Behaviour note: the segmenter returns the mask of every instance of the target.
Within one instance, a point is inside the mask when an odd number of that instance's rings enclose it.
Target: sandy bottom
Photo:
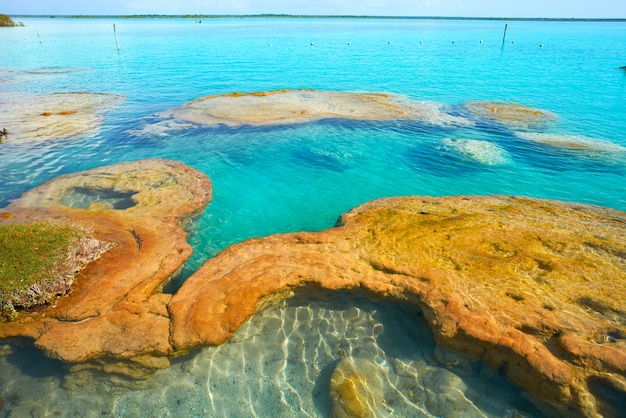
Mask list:
[[[286,417],[299,416],[329,416],[332,403],[330,396],[330,378],[339,362],[367,360],[382,381],[383,410],[390,416],[530,417],[539,415],[521,396],[519,391],[482,365],[470,362],[451,353],[435,348],[433,337],[425,322],[416,317],[421,314],[404,305],[370,300],[359,294],[340,292],[320,299],[294,298],[258,313],[239,329],[234,338],[221,346],[202,349],[185,358],[176,360],[170,368],[159,372],[146,381],[131,382],[112,376],[96,375],[86,371],[69,374],[63,364],[45,358],[35,349],[18,341],[0,344],[0,386],[4,407],[0,416],[13,417],[31,416],[134,417],[226,416]]]

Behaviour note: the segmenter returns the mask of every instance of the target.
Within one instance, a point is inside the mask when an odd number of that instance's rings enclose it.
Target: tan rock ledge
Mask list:
[[[403,96],[390,94],[308,90],[277,90],[264,92],[246,93],[234,93],[205,97],[194,100],[178,108],[164,111],[156,115],[163,120],[146,126],[135,133],[158,135],[198,125],[215,126],[223,125],[234,127],[245,125],[259,126],[270,125],[285,125],[305,123],[326,119],[346,119],[380,121],[403,120],[416,120],[438,126],[469,126],[474,124],[469,120],[449,114],[444,104],[422,101],[412,101]]]
[[[549,415],[572,416],[618,415],[619,406],[614,403],[626,394],[626,213],[609,209],[534,199],[495,196],[431,198],[413,197],[376,200],[359,207],[341,217],[341,226],[323,232],[280,235],[246,241],[228,248],[198,270],[173,297],[169,305],[172,322],[172,341],[175,350],[186,350],[203,345],[223,343],[252,313],[278,298],[288,297],[296,287],[313,286],[329,289],[362,289],[381,297],[404,301],[421,306],[439,344],[478,358],[528,392],[531,399]]]
[[[534,199],[497,196],[428,198],[422,197],[391,198],[369,202],[343,215],[339,226],[319,233],[294,233],[249,240],[226,249],[204,265],[172,296],[158,292],[191,252],[179,223],[205,206],[210,197],[210,182],[204,175],[181,164],[162,160],[150,160],[107,167],[60,178],[33,190],[7,208],[0,218],[1,222],[22,222],[41,217],[54,217],[92,227],[98,238],[118,245],[86,269],[71,294],[41,312],[20,315],[18,322],[0,324],[0,337],[27,336],[52,357],[87,367],[138,377],[169,364],[168,358],[201,346],[222,344],[254,312],[303,288],[313,287],[327,290],[360,289],[378,297],[410,303],[422,308],[439,344],[482,361],[524,389],[532,401],[550,416],[618,416],[626,390],[626,213],[605,208]],[[355,386],[354,403],[338,407],[348,410],[370,402],[371,394]],[[357,377],[347,374],[335,378],[336,390],[344,393]]]
[[[76,224],[92,231],[96,239],[114,244],[113,248],[82,272],[69,295],[59,298],[56,304],[40,311],[31,313],[21,312],[17,321],[0,323],[0,338],[23,336],[33,338],[36,345],[50,356],[71,363],[89,362],[88,366],[137,377],[145,376],[146,372],[169,364],[167,357],[173,351],[169,342],[170,321],[167,305],[171,296],[158,291],[178,270],[192,253],[181,224],[204,208],[211,198],[211,184],[206,175],[180,163],[166,160],[153,159],[127,163],[122,163],[59,177],[25,194],[2,211],[0,218],[1,223],[16,223],[47,219]]]

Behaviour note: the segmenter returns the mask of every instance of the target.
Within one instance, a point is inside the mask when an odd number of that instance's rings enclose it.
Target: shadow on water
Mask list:
[[[600,404],[600,411],[604,417],[613,418],[623,417],[626,410],[626,393],[623,388],[619,388],[607,379],[597,376],[589,379],[587,383],[590,390],[594,396],[603,401]]]
[[[331,416],[331,399],[329,395],[330,393],[330,384],[332,375],[337,366],[340,361],[340,358],[328,364],[322,368],[315,382],[312,394],[313,396],[313,404],[315,408],[320,414],[322,416]]]
[[[21,374],[34,378],[43,378],[53,376],[64,376],[67,372],[66,366],[63,362],[48,357],[33,345],[33,341],[26,338],[16,338],[8,341],[13,351],[6,358],[7,362],[18,368]]]
[[[378,304],[375,317],[384,327],[382,333],[378,335],[377,342],[381,349],[388,355],[394,358],[404,360],[413,360],[417,358],[432,359],[433,351],[436,345],[433,334],[424,317],[423,313],[420,309],[401,302],[394,303],[384,301],[372,302]]]
[[[61,204],[68,207],[82,209],[86,209],[94,203],[100,203],[115,210],[123,210],[133,207],[137,204],[132,198],[137,192],[121,192],[110,189],[97,189],[82,187],[77,187],[61,199]]]

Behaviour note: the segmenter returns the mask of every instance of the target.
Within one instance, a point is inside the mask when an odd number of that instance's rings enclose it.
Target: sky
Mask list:
[[[0,0],[0,13],[11,15],[114,15],[137,14],[281,14],[329,15],[427,16],[483,17],[562,18],[626,18],[626,0]]]

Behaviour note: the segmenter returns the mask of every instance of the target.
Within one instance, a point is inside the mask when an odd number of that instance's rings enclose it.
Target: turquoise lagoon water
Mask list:
[[[464,101],[493,100],[520,103],[554,112],[560,118],[546,129],[551,133],[598,139],[626,147],[626,72],[615,69],[626,64],[626,22],[528,22],[383,19],[327,19],[237,18],[205,19],[201,25],[185,19],[57,19],[24,17],[25,27],[1,30],[0,103],[14,95],[77,91],[117,93],[128,97],[124,105],[107,114],[99,133],[71,140],[0,144],[0,208],[27,190],[54,177],[107,164],[157,157],[179,160],[206,173],[213,180],[214,200],[190,228],[190,240],[195,250],[181,277],[181,281],[223,248],[247,238],[275,233],[331,228],[341,213],[370,199],[398,195],[513,194],[576,201],[626,210],[626,158],[623,153],[578,152],[523,141],[506,128],[482,122],[473,127],[444,128],[417,122],[368,122],[332,120],[283,127],[193,128],[162,136],[140,135],[136,131],[154,119],[155,112],[177,107],[195,98],[223,93],[307,88],[325,90],[397,93],[413,100],[438,102],[461,114]],[[7,416],[19,416],[33,405],[50,415],[54,410],[69,415],[91,401],[94,415],[141,416],[148,409],[154,416],[227,415],[328,415],[328,401],[319,394],[329,370],[347,350],[327,349],[313,370],[298,368],[288,357],[275,361],[278,368],[245,373],[245,382],[209,383],[227,378],[229,364],[239,380],[245,367],[234,361],[257,363],[263,344],[291,345],[296,336],[304,341],[297,357],[305,364],[316,348],[350,342],[350,354],[365,340],[372,341],[370,359],[389,372],[394,360],[424,364],[447,371],[432,358],[432,338],[417,332],[397,344],[424,347],[425,356],[406,358],[387,351],[374,329],[394,327],[375,318],[377,310],[391,310],[393,318],[407,320],[401,308],[367,302],[358,315],[347,315],[359,301],[346,296],[341,303],[329,307],[322,302],[300,301],[299,307],[285,304],[254,317],[246,327],[265,329],[274,323],[287,338],[271,342],[240,336],[223,348],[204,350],[154,378],[144,390],[99,389],[106,379],[73,384],[63,368],[15,345],[5,346],[0,386]],[[496,145],[506,152],[506,164],[483,164],[446,146],[446,138],[478,139]],[[516,408],[527,415],[535,412],[510,393],[494,396],[503,402],[498,406],[484,405],[487,388],[480,397],[464,391],[459,408],[468,402],[488,416],[504,416]],[[320,329],[330,312],[341,320],[336,329],[367,329],[362,336],[352,338],[315,333],[298,331],[298,309],[307,311],[306,327]],[[427,403],[400,400],[396,412]],[[447,415],[436,405],[413,414]],[[267,371],[277,378],[261,391]],[[117,50],[113,30],[115,22],[121,50]],[[477,374],[460,373],[462,380],[475,379]],[[505,23],[509,23],[506,42],[501,42]],[[241,405],[223,400],[241,397]],[[369,328],[358,325],[361,320],[373,324]],[[35,371],[27,364],[42,365]]]

